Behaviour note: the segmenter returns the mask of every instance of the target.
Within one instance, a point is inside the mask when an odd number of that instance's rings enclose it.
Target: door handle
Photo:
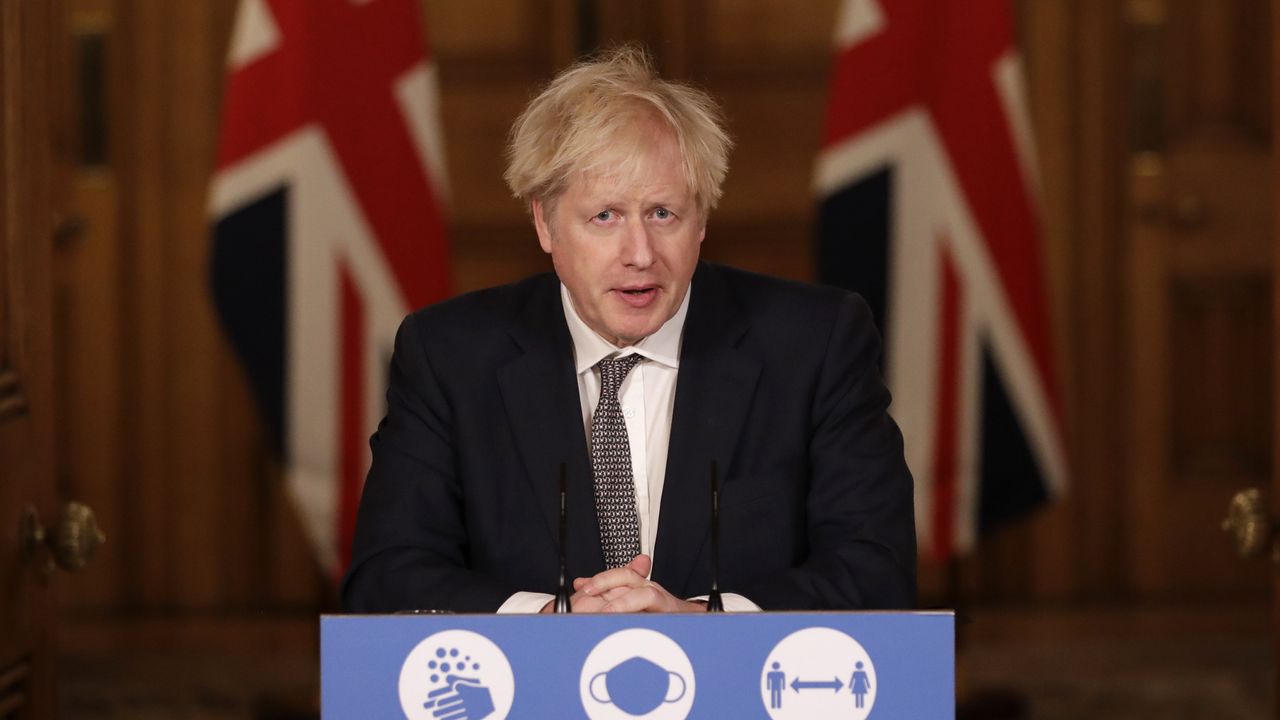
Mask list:
[[[1280,567],[1280,545],[1276,544],[1277,534],[1280,529],[1280,523],[1271,517],[1258,489],[1250,488],[1237,493],[1229,503],[1227,515],[1222,524],[1222,529],[1233,537],[1238,554],[1244,558],[1260,557],[1270,548],[1273,562]]]
[[[29,562],[36,562],[42,552],[47,553],[44,570],[48,574],[56,567],[70,572],[82,569],[89,561],[97,548],[106,541],[106,537],[97,524],[95,514],[89,506],[78,502],[68,502],[64,507],[56,525],[49,531],[44,528],[34,507],[29,505],[24,510],[20,525],[20,536],[25,558]]]

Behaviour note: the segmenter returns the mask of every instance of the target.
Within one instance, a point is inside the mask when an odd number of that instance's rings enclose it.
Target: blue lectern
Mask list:
[[[321,619],[322,708],[325,719],[404,718],[411,720],[500,720],[504,718],[587,718],[599,720],[706,718],[930,720],[954,717],[954,614],[949,612],[844,613],[846,612],[658,615],[425,615],[325,616]]]

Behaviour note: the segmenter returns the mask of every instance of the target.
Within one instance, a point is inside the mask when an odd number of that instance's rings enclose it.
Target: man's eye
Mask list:
[[[594,220],[601,222],[607,222],[613,218],[614,214],[609,210],[603,210],[598,213],[594,216]]]
[[[661,220],[665,220],[672,217],[672,212],[665,208],[658,208],[654,214],[657,219]]]

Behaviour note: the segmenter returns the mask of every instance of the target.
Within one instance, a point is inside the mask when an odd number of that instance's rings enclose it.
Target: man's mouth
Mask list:
[[[657,286],[645,286],[643,287],[634,287],[618,288],[617,291],[620,297],[630,306],[636,308],[643,308],[649,305],[653,301],[657,294],[658,290]]]

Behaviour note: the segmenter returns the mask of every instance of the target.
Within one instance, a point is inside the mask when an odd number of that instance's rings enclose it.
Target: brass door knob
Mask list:
[[[1272,547],[1280,526],[1270,517],[1260,492],[1257,488],[1250,488],[1237,493],[1229,503],[1227,516],[1222,523],[1223,530],[1234,537],[1236,548],[1241,557],[1257,557],[1263,555],[1271,547],[1274,558],[1280,561],[1279,548]]]
[[[106,536],[98,526],[92,509],[82,503],[70,502],[64,506],[63,511],[55,527],[49,532],[41,524],[34,507],[28,506],[24,511],[20,528],[23,549],[28,561],[35,561],[43,549],[47,551],[46,570],[51,571],[55,566],[67,571],[75,571],[84,568],[97,548],[106,541]]]

